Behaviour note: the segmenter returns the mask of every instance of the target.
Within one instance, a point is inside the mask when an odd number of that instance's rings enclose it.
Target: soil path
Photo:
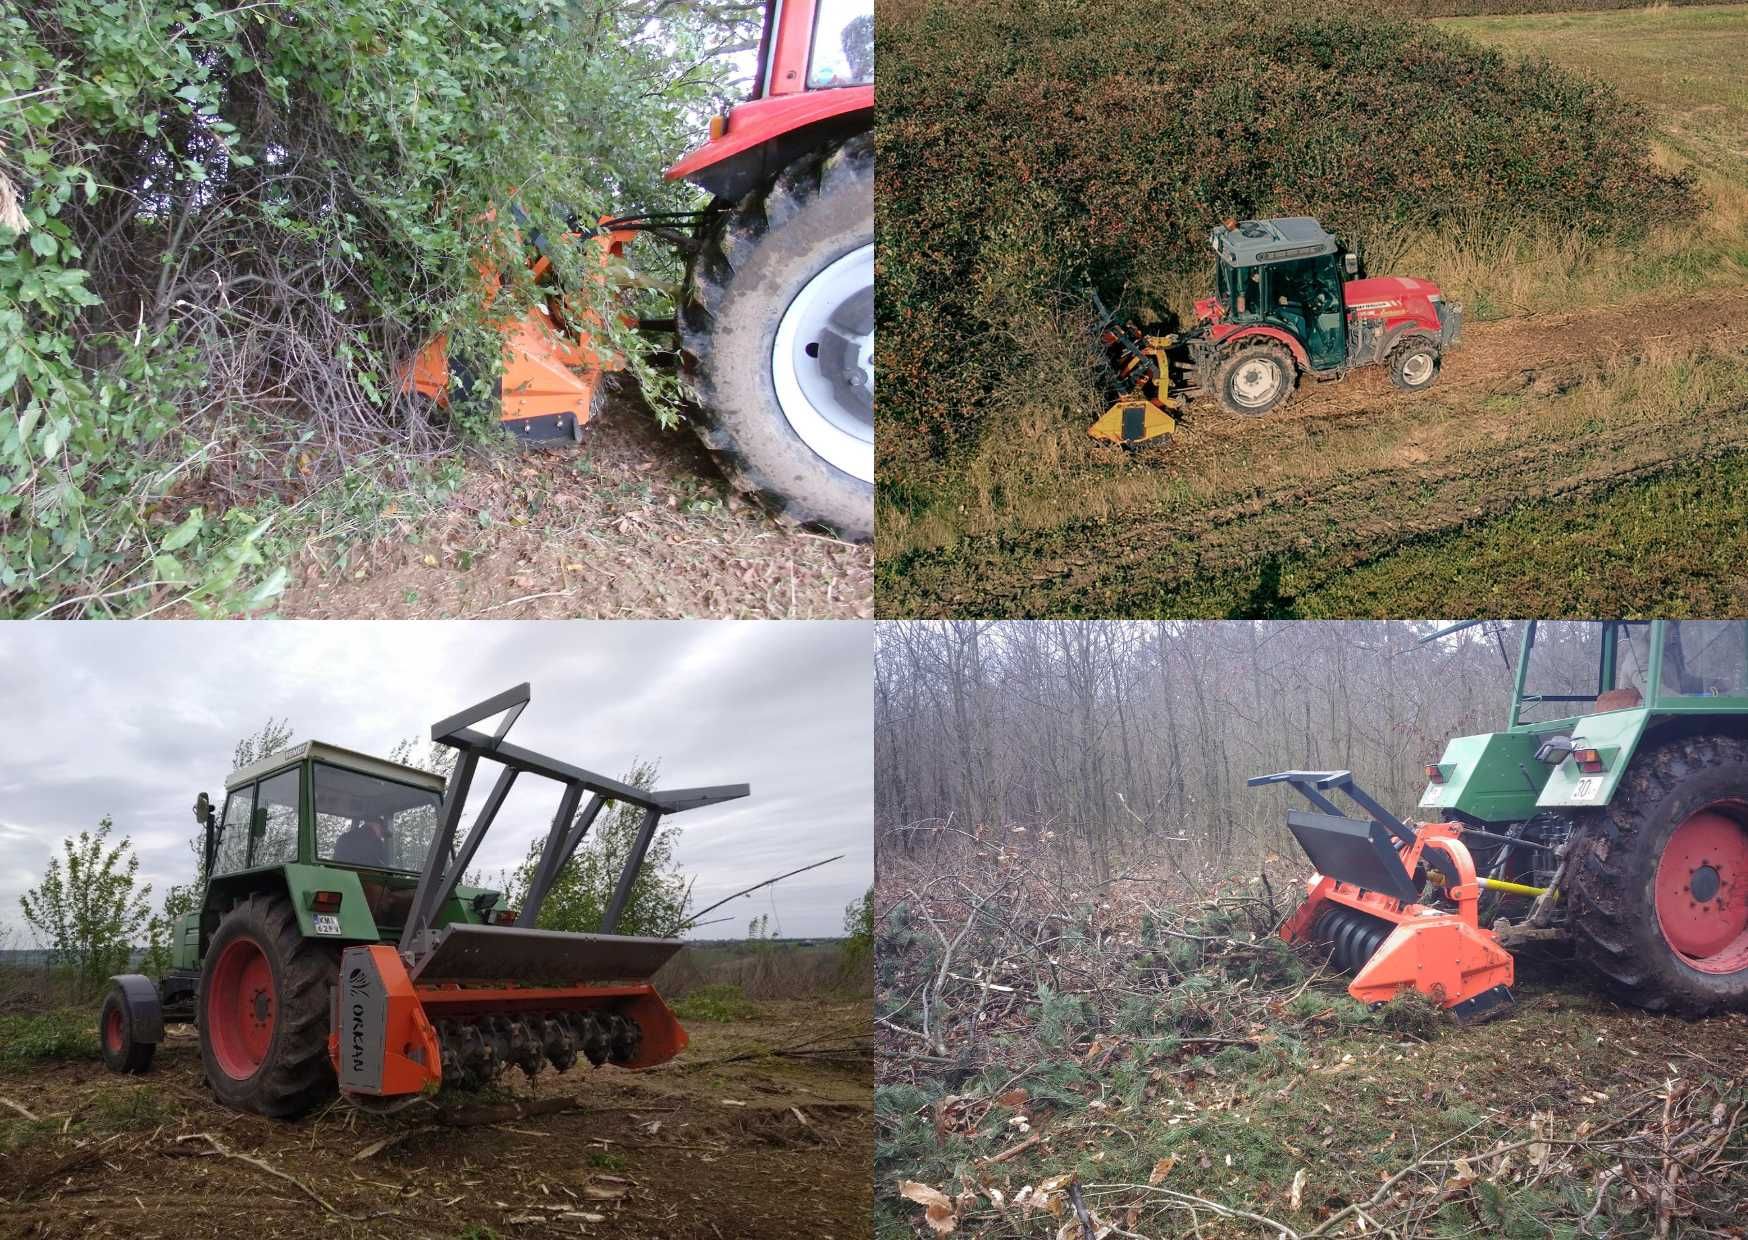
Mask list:
[[[26,1073],[0,1072],[0,1095],[25,1103],[47,1123],[31,1140],[0,1155],[0,1235],[42,1237],[405,1237],[646,1237],[652,1240],[866,1236],[872,1204],[872,1061],[758,1057],[759,1052],[798,1044],[830,1027],[867,1033],[867,1005],[771,1004],[754,1022],[691,1025],[692,1047],[674,1063],[640,1074],[580,1069],[537,1077],[532,1088],[512,1074],[517,1094],[580,1098],[579,1109],[464,1128],[436,1127],[424,1105],[382,1118],[340,1104],[300,1122],[284,1123],[223,1110],[204,1087],[193,1031],[176,1026],[149,1074],[136,1079],[110,1074],[99,1064],[53,1064]],[[214,1142],[270,1168],[215,1153]]]
[[[1256,419],[1230,418],[1205,402],[1193,408],[1181,433],[1136,457],[1137,467],[1156,469],[1161,480],[1192,477],[1215,461],[1265,461],[1279,455],[1315,451],[1321,435],[1362,427],[1385,432],[1391,447],[1366,466],[1315,481],[1252,479],[1210,499],[1154,503],[1056,526],[969,536],[946,548],[910,553],[881,570],[881,615],[1129,615],[1173,611],[1173,601],[1198,582],[1254,571],[1272,560],[1313,552],[1334,573],[1409,540],[1502,512],[1527,499],[1546,501],[1586,494],[1748,446],[1748,405],[1681,410],[1647,419],[1629,409],[1576,437],[1538,435],[1531,421],[1536,400],[1560,395],[1624,364],[1701,344],[1717,351],[1748,350],[1748,289],[1713,296],[1594,308],[1578,314],[1513,318],[1469,326],[1433,392],[1419,398],[1400,394],[1375,368],[1338,383],[1311,386],[1282,409]],[[1456,425],[1463,439],[1440,432]]]

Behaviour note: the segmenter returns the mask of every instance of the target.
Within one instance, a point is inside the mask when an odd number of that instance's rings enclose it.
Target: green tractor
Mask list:
[[[1696,1016],[1748,1005],[1748,621],[1674,621],[1530,622],[1524,629],[1505,731],[1451,739],[1437,763],[1429,765],[1420,807],[1512,842],[1470,839],[1480,874],[1547,889],[1536,898],[1502,889],[1488,892],[1482,908],[1505,943],[1515,938],[1507,914],[1518,913],[1523,932],[1559,929],[1617,997],[1641,1007]]]
[[[1427,765],[1418,823],[1402,822],[1343,771],[1291,771],[1255,777],[1252,785],[1285,784],[1312,803],[1312,811],[1289,812],[1288,826],[1316,866],[1305,899],[1281,930],[1288,942],[1324,942],[1336,966],[1355,975],[1348,993],[1370,1004],[1416,989],[1462,1019],[1485,1019],[1510,1010],[1514,948],[1539,939],[1564,941],[1618,999],[1644,1008],[1695,1017],[1748,1006],[1748,620],[1723,621],[1540,621],[1524,626],[1504,730],[1450,739],[1438,761]],[[1332,798],[1342,793],[1362,811],[1356,818]],[[1428,643],[1478,623],[1472,621],[1442,629]]]
[[[172,966],[158,982],[137,973],[113,977],[98,1020],[103,1059],[116,1072],[148,1071],[168,1021],[197,1024],[205,1077],[221,1103],[275,1117],[294,1117],[339,1092],[360,1107],[392,1110],[451,1083],[478,1087],[508,1068],[567,1070],[580,1060],[634,1069],[664,1062],[686,1046],[685,1033],[648,981],[682,942],[615,934],[662,816],[747,795],[746,784],[652,793],[509,743],[504,736],[531,697],[526,683],[433,725],[432,740],[458,751],[450,778],[316,741],[274,754],[230,774],[221,811],[200,793],[194,814],[205,831],[201,906],[175,926]],[[595,935],[535,929],[539,910],[557,878],[608,802],[640,808],[640,826]],[[460,882],[519,775],[551,779],[563,789],[520,909],[506,908],[500,894]],[[497,763],[499,774],[465,839],[457,831],[480,762]],[[502,714],[494,735],[471,725]]]

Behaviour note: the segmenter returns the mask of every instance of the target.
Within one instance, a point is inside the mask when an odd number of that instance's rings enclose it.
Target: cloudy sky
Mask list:
[[[736,920],[699,930],[701,937],[745,935],[746,919],[765,912],[785,936],[836,934],[846,906],[872,883],[871,625],[855,622],[348,622],[0,623],[0,715],[7,746],[0,772],[0,927],[13,929],[12,946],[30,946],[17,897],[37,881],[62,840],[110,815],[136,846],[155,901],[168,884],[192,878],[193,800],[204,789],[219,802],[236,743],[274,717],[288,719],[297,741],[316,739],[383,756],[401,738],[427,739],[431,723],[523,681],[532,682],[533,697],[509,739],[604,775],[619,777],[639,758],[659,760],[658,788],[749,782],[750,797],[665,818],[681,831],[676,858],[696,878],[695,908],[777,873],[841,852],[846,858],[724,907]],[[562,789],[548,780],[523,776],[484,842],[474,866],[490,875],[521,858],[531,838],[547,829]],[[469,803],[477,810],[499,768],[486,762]]]

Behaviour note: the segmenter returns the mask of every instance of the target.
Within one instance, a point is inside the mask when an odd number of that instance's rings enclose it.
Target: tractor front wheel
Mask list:
[[[1420,391],[1430,387],[1437,379],[1440,367],[1440,353],[1437,345],[1425,337],[1415,336],[1403,340],[1394,346],[1386,359],[1391,381],[1399,389],[1405,391]]]
[[[284,1119],[298,1115],[335,1094],[336,1082],[328,1054],[330,997],[338,971],[338,956],[331,946],[304,938],[290,900],[282,894],[255,893],[236,905],[222,920],[206,952],[196,1007],[205,1076],[220,1101],[233,1108]]]
[[[1641,1007],[1697,1017],[1728,1009],[1748,1009],[1748,741],[1733,737],[1703,736],[1676,739],[1637,754],[1608,807],[1596,812],[1578,837],[1570,885],[1571,919],[1580,958],[1601,974],[1620,998]]]
[[[1292,394],[1296,379],[1296,369],[1292,358],[1285,348],[1275,344],[1256,344],[1237,349],[1221,361],[1216,371],[1214,389],[1220,405],[1229,413],[1247,416],[1258,416],[1268,412],[1285,401]]]

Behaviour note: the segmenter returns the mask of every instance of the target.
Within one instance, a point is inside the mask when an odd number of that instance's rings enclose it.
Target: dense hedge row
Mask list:
[[[1647,157],[1648,117],[1607,88],[1534,63],[1516,62],[1425,25],[1312,0],[1106,0],[1098,5],[1036,0],[967,6],[958,0],[894,0],[879,7],[883,62],[878,124],[877,229],[883,463],[899,478],[915,463],[973,442],[992,407],[1026,395],[1029,347],[1071,319],[1087,287],[1156,289],[1208,269],[1207,229],[1225,216],[1309,213],[1359,245],[1383,229],[1516,217],[1603,233],[1628,233],[1694,208],[1689,181],[1660,172]]]
[[[1647,7],[1646,0],[1400,0],[1402,11],[1425,17],[1447,17],[1493,15],[1510,15],[1582,11],[1641,9]],[[1681,7],[1705,4],[1742,3],[1748,0],[1658,0],[1658,3]]]

